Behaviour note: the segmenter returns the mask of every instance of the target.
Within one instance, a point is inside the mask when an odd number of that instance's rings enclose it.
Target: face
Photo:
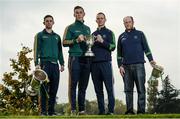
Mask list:
[[[132,17],[126,17],[122,20],[124,21],[124,25],[126,29],[126,30],[130,30],[133,29],[134,25],[133,27],[134,23],[131,18]]]
[[[52,29],[52,27],[54,23],[54,22],[53,18],[49,17],[47,17],[46,19],[45,17],[44,24],[46,29]]]
[[[102,14],[98,14],[96,17],[96,21],[99,27],[102,26],[104,26],[106,21],[106,19],[104,15]]]
[[[85,11],[84,13],[83,9],[79,8],[80,9],[75,9],[74,12],[74,16],[76,19],[77,20],[82,21],[85,15]]]

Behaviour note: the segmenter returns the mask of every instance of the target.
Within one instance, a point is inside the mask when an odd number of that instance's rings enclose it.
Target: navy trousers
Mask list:
[[[96,63],[92,63],[92,78],[96,94],[98,103],[99,113],[100,114],[104,114],[105,112],[104,96],[103,89],[103,84],[104,82],[107,91],[108,97],[108,112],[112,113],[114,112],[115,100],[114,95],[113,80],[112,69],[111,62],[98,62]]]
[[[84,111],[85,109],[85,100],[86,90],[88,85],[90,72],[90,58],[86,57],[84,57],[70,56],[69,59],[69,77],[69,101],[71,105],[71,110],[76,110],[76,90],[78,85],[78,107],[79,111]]]
[[[50,82],[47,84],[43,83],[45,84],[41,85],[41,86],[40,90],[41,89],[40,93],[41,99],[41,113],[43,114],[47,114],[47,108],[48,110],[48,114],[50,115],[54,113],[55,112],[54,108],[56,100],[56,95],[58,90],[59,82],[60,73],[59,72],[59,68],[58,64],[54,63],[52,63],[49,61],[44,61],[42,62],[41,63],[41,69],[45,71],[47,74]],[[46,94],[45,90],[45,88],[48,93],[49,97],[49,100]],[[47,106],[47,102],[48,104],[48,109]]]

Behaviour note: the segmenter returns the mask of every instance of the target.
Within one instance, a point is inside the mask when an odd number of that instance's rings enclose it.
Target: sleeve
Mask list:
[[[111,40],[112,38],[110,45],[109,44],[109,49],[110,51],[114,51],[116,46],[115,41],[115,36],[113,32],[111,32]]]
[[[63,46],[66,47],[72,46],[73,44],[77,43],[77,40],[76,39],[72,39],[72,34],[70,30],[69,26],[67,26],[64,32],[63,39]]]
[[[34,38],[34,62],[35,66],[39,64],[39,61],[38,61],[40,57],[40,34],[36,34]]]
[[[153,59],[153,57],[150,49],[146,38],[143,32],[141,32],[142,43],[143,49],[145,53],[147,58],[148,58],[149,61],[152,61]]]
[[[122,49],[121,38],[121,34],[118,39],[117,48],[117,62],[119,68],[121,66],[123,61]]]
[[[59,35],[58,48],[59,49],[58,56],[58,60],[59,58],[60,65],[64,65],[64,61],[62,48],[61,39]]]

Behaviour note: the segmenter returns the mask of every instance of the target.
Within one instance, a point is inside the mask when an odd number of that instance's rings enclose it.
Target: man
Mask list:
[[[40,95],[41,95],[40,99],[41,103],[41,115],[47,115],[47,108],[46,106],[48,105],[48,115],[55,115],[54,105],[55,105],[57,90],[58,90],[60,74],[59,71],[60,70],[61,72],[64,71],[64,61],[63,56],[61,43],[61,39],[59,35],[55,33],[52,29],[52,27],[54,24],[54,20],[52,16],[51,15],[47,15],[44,17],[44,21],[43,24],[45,25],[45,29],[37,34],[35,37],[34,46],[34,60],[36,68],[40,68],[46,72],[50,81],[48,84],[45,84],[41,85],[41,91]],[[59,70],[58,60],[61,66]],[[48,91],[49,99],[46,93]],[[39,61],[40,58],[40,63]]]
[[[113,79],[112,70],[111,59],[112,61],[111,53],[115,48],[115,39],[114,34],[112,31],[105,27],[106,17],[104,13],[101,12],[97,14],[96,19],[98,26],[97,30],[94,32],[93,33],[95,40],[92,50],[94,52],[95,56],[92,61],[92,78],[96,94],[98,102],[99,115],[101,115],[105,114],[104,97],[103,88],[103,84],[104,82],[107,91],[108,97],[108,110],[107,114],[111,116],[114,112],[114,108],[115,102],[113,86]]]
[[[144,53],[145,53],[151,65],[155,65],[155,61],[153,59],[152,54],[150,50],[145,36],[143,32],[141,31],[136,30],[134,27],[134,21],[132,16],[128,16],[123,19],[124,25],[126,29],[125,32],[120,35],[118,40],[117,49],[117,59],[119,70],[120,73],[123,78],[124,84],[124,88],[126,96],[126,100],[127,110],[125,114],[134,114],[133,109],[133,94],[134,82],[136,85],[138,95],[137,110],[137,114],[144,114],[145,112],[145,104],[146,99],[145,90],[145,71],[144,64],[145,62],[144,57]]]
[[[78,84],[78,104],[79,114],[85,114],[85,96],[88,83],[89,79],[90,71],[90,65],[89,58],[84,57],[84,54],[87,49],[87,46],[85,42],[85,39],[87,35],[90,35],[90,29],[88,26],[84,25],[84,18],[85,14],[84,10],[81,6],[78,6],[74,7],[74,12],[75,22],[67,27],[65,30],[64,36],[63,39],[63,46],[68,47],[69,47],[69,60],[68,64],[69,72],[69,100],[71,107],[71,115],[76,115],[77,111],[76,110],[76,89]]]

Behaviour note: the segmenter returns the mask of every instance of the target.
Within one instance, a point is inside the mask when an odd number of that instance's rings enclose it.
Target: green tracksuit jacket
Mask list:
[[[74,23],[66,27],[63,38],[63,46],[68,47],[69,47],[69,55],[72,56],[83,56],[83,55],[87,49],[87,46],[85,42],[76,43],[78,42],[76,40],[80,34],[84,35],[85,36],[90,35],[90,28],[88,26],[84,25],[84,23],[80,21],[76,20]]]
[[[34,57],[35,67],[38,63],[39,65],[39,58],[41,62],[42,61],[48,61],[56,63],[59,61],[60,64],[63,65],[64,65],[64,60],[62,50],[61,39],[59,35],[54,32],[50,33],[46,32],[45,28],[43,31],[36,34],[34,44]]]

